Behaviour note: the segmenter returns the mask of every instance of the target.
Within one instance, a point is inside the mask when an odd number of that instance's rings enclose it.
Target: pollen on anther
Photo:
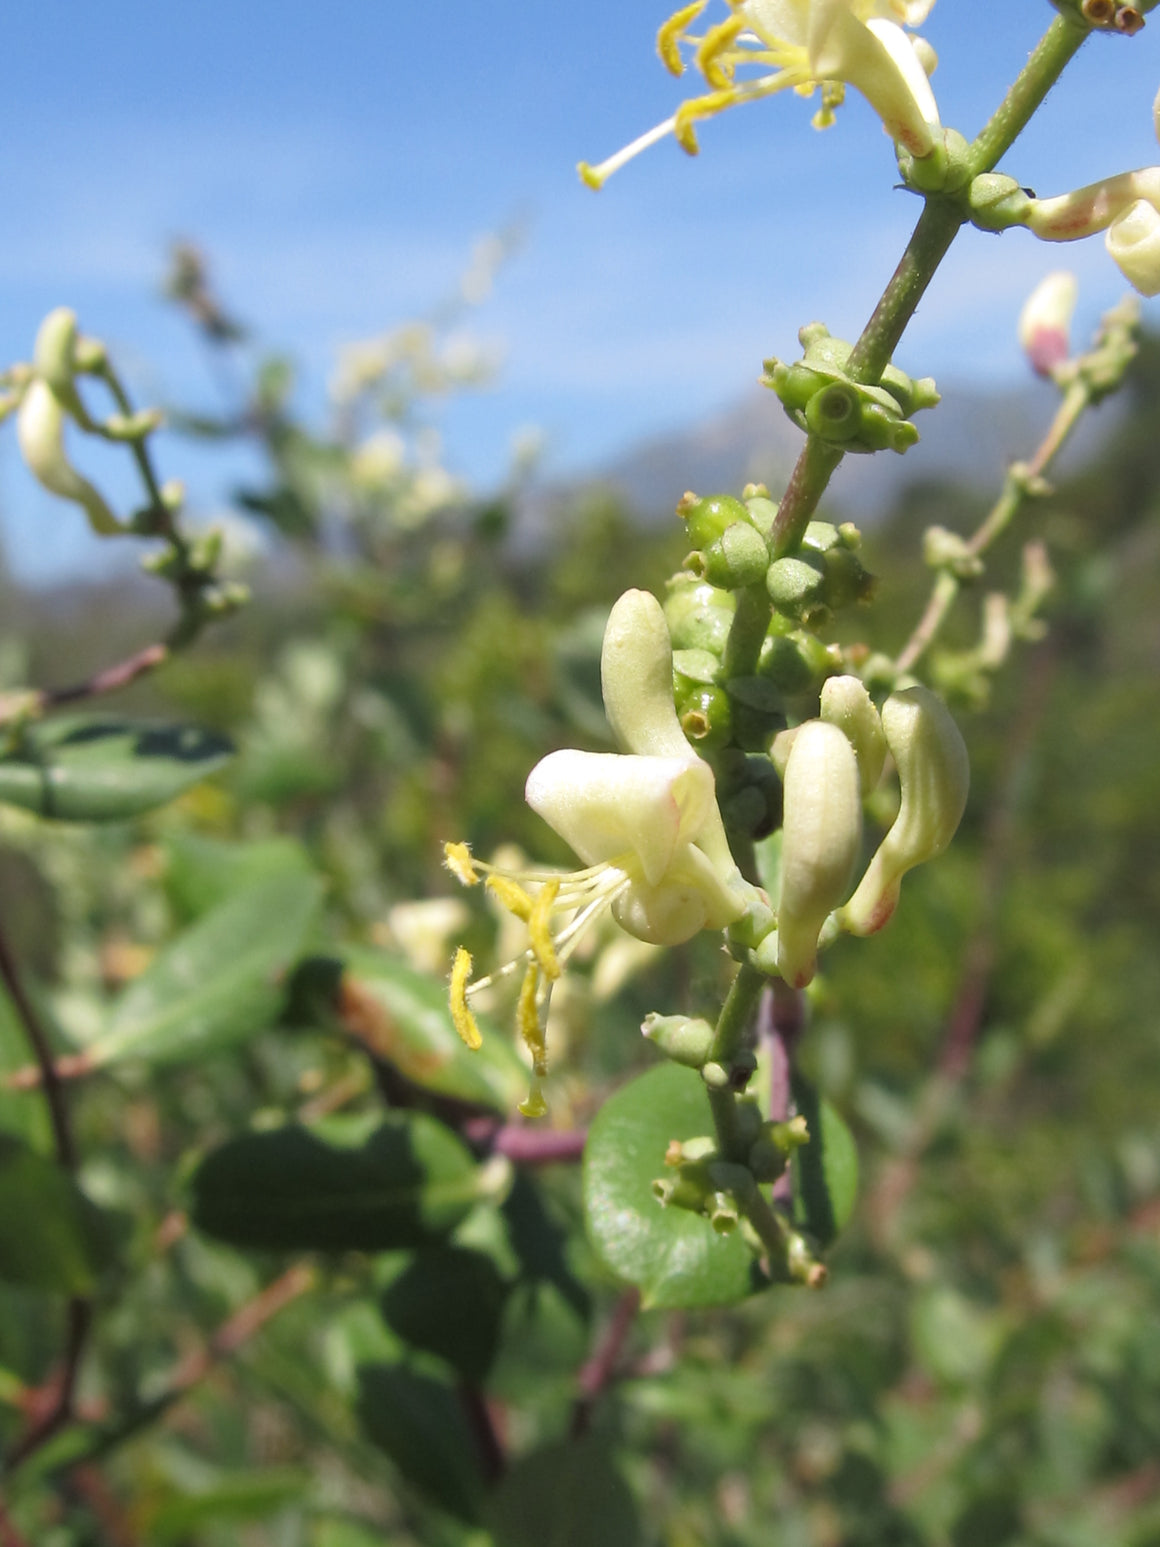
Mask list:
[[[472,969],[472,957],[465,947],[459,946],[456,952],[452,968],[450,984],[450,1007],[455,1029],[466,1046],[473,1051],[482,1046],[482,1037],[475,1019],[467,1003],[467,989]]]
[[[448,842],[444,843],[444,865],[464,886],[473,886],[479,883],[480,877],[476,870],[468,845],[462,842],[457,843]]]

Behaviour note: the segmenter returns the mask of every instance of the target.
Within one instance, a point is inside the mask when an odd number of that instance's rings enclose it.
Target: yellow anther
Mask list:
[[[659,29],[656,42],[658,54],[668,70],[675,76],[682,76],[685,67],[679,51],[679,45],[688,27],[705,8],[708,0],[694,0],[694,2],[677,11]]]
[[[537,894],[527,919],[530,945],[545,979],[553,981],[559,978],[561,971],[550,929],[550,916],[560,889],[560,880],[554,879],[545,883]]]
[[[728,89],[733,83],[733,61],[723,57],[746,25],[742,17],[734,16],[709,29],[700,44],[695,56],[697,66],[710,85],[720,90]]]
[[[603,187],[607,174],[603,174],[586,162],[577,163],[577,172],[582,182],[591,189],[598,191]]]
[[[480,877],[476,871],[468,845],[462,842],[458,843],[446,842],[444,846],[444,865],[464,886],[473,886],[478,884]]]
[[[505,909],[523,922],[528,922],[533,912],[533,899],[518,883],[509,877],[499,873],[493,872],[487,876],[485,884]]]
[[[693,125],[702,119],[714,116],[732,105],[737,99],[737,87],[730,86],[725,89],[712,92],[685,102],[676,111],[673,122],[673,137],[689,155],[696,155],[699,151],[699,145]]]
[[[472,1050],[478,1049],[482,1043],[481,1033],[467,1002],[466,992],[472,969],[472,959],[470,953],[462,946],[457,949],[452,968],[450,984],[450,1007],[455,1028],[465,1045]]]

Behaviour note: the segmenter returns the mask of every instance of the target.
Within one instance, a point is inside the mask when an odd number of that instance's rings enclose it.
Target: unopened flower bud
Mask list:
[[[1054,271],[1046,276],[1034,289],[1021,311],[1017,327],[1018,339],[1035,373],[1049,377],[1055,368],[1067,360],[1070,350],[1070,327],[1078,296],[1078,283],[1075,275],[1068,271]]]
[[[614,604],[605,630],[601,662],[602,688],[606,714],[617,743],[627,751],[642,755],[689,758],[693,755],[677,720],[672,688],[672,652],[668,628],[661,604],[651,593],[636,589],[625,592]]]
[[[707,650],[718,656],[723,652],[735,612],[735,598],[728,592],[704,582],[690,582],[684,577],[685,583],[675,583],[665,602],[663,609],[672,638],[672,644],[675,650],[694,649]]]
[[[685,561],[688,568],[717,587],[732,590],[760,582],[769,563],[769,551],[765,540],[748,521],[737,521],[729,525],[716,540],[699,550],[695,550]]]
[[[820,719],[842,731],[854,749],[858,764],[861,792],[864,797],[876,787],[881,776],[886,754],[886,743],[880,716],[861,679],[848,675],[830,677],[821,688]]]
[[[778,969],[791,987],[804,988],[815,974],[818,938],[827,917],[845,898],[861,842],[862,819],[858,764],[853,748],[841,730],[820,720],[801,725],[786,763],[780,899],[778,909]]]
[[[59,307],[49,313],[41,323],[34,346],[33,361],[36,373],[45,380],[58,396],[63,396],[71,390],[76,371],[75,356],[78,329],[76,314],[68,307]]]
[[[678,514],[685,520],[690,542],[698,549],[706,548],[720,538],[730,525],[748,522],[748,513],[744,504],[733,496],[723,495],[700,498],[686,494],[677,507]]]
[[[944,851],[953,836],[964,812],[969,785],[969,758],[959,729],[942,701],[928,688],[916,685],[890,695],[881,714],[887,744],[898,769],[902,800],[896,819],[880,845],[853,897],[842,911],[842,927],[857,935],[871,935],[889,922],[897,904],[902,876],[910,869]]]
[[[983,230],[999,231],[1025,223],[1032,201],[1030,196],[1015,179],[1007,175],[992,172],[981,174],[973,179],[968,190],[968,199],[972,223]]]
[[[37,379],[27,389],[18,414],[17,425],[19,444],[26,464],[39,483],[50,492],[82,506],[94,532],[100,535],[111,535],[125,530],[124,525],[114,514],[96,488],[69,464],[64,447],[64,411],[59,399],[45,380]]]
[[[706,1061],[714,1036],[714,1028],[708,1021],[679,1015],[665,1017],[651,1012],[645,1019],[641,1027],[642,1034],[670,1059],[683,1066],[700,1069]]]

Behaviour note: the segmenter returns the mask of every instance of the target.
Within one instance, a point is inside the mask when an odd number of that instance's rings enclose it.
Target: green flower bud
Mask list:
[[[687,494],[676,508],[685,521],[690,541],[695,548],[704,549],[719,539],[730,526],[739,523],[748,524],[748,512],[745,505],[733,496],[726,495],[698,498]]]
[[[765,575],[767,591],[776,608],[787,617],[798,618],[822,599],[825,582],[825,570],[823,561],[812,553],[802,552],[799,556],[781,558],[769,565]]]
[[[803,988],[815,974],[818,938],[827,917],[845,898],[861,843],[862,815],[858,765],[854,750],[841,729],[821,721],[810,721],[800,727],[790,752],[785,771],[781,882],[778,916],[778,970],[792,987]]]
[[[902,800],[896,819],[880,845],[853,897],[842,911],[841,927],[857,935],[870,935],[887,924],[897,904],[902,874],[916,865],[938,855],[947,847],[962,818],[969,786],[969,761],[964,741],[951,715],[939,698],[926,687],[914,686],[892,694],[882,709],[882,721],[886,742],[898,769]]]
[[[678,583],[674,584],[664,604],[664,612],[671,634],[673,647],[677,650],[692,649],[707,650],[719,657],[724,649],[735,612],[735,599],[730,592],[683,575]]]
[[[769,542],[779,506],[764,493],[748,497],[745,502],[753,527]]]
[[[886,742],[880,716],[861,679],[847,674],[829,677],[821,689],[820,718],[842,731],[854,749],[858,764],[861,792],[864,797],[875,788],[881,777],[886,755]]]
[[[861,401],[858,389],[851,384],[835,381],[816,392],[805,406],[805,421],[810,432],[832,443],[845,444],[861,432]]]
[[[855,552],[841,544],[836,544],[823,555],[825,582],[822,595],[826,604],[835,611],[840,611],[852,605],[870,600],[877,586],[876,578],[866,570]]]
[[[803,629],[795,629],[791,633],[773,637],[764,643],[759,657],[758,672],[768,678],[784,700],[796,700],[818,690],[825,679],[834,672],[835,664],[829,648],[813,634]]]
[[[735,742],[746,751],[764,751],[770,739],[785,723],[780,699],[772,683],[762,676],[731,678],[726,686],[732,705],[732,717]]]
[[[653,1194],[663,1207],[678,1207],[699,1214],[705,1212],[712,1194],[716,1191],[709,1177],[707,1164],[703,1161],[683,1163],[677,1169],[676,1176],[656,1178],[651,1184]]]
[[[714,1028],[708,1021],[684,1016],[666,1016],[650,1013],[645,1019],[641,1027],[642,1034],[672,1061],[687,1067],[700,1069],[705,1062],[714,1038]]]
[[[733,738],[733,708],[728,694],[722,687],[701,685],[690,688],[687,693],[677,697],[678,718],[684,735],[701,753],[728,745]]]
[[[99,535],[112,535],[126,530],[125,525],[116,517],[96,488],[69,464],[64,445],[64,410],[59,399],[45,380],[36,379],[29,386],[22,401],[17,420],[18,441],[26,464],[39,483],[50,492],[81,506],[85,511],[93,531]]]
[[[732,590],[760,582],[769,563],[769,550],[765,540],[748,521],[737,521],[726,527],[720,537],[687,557],[684,563],[690,571],[717,587]]]
[[[908,187],[923,193],[951,193],[963,186],[970,174],[970,145],[960,133],[952,129],[937,130],[933,150],[920,158],[900,148],[898,156],[899,169]]]
[[[718,799],[722,814],[731,829],[756,839],[766,836],[778,826],[782,813],[782,788],[780,779],[766,756],[736,754],[738,761],[733,763],[731,759],[721,769],[718,786]]]
[[[923,541],[923,561],[931,568],[947,570],[962,583],[968,583],[978,578],[983,572],[983,561],[971,551],[967,543],[960,535],[940,526],[935,525],[926,530]]]
[[[998,231],[1025,224],[1033,200],[1013,177],[993,172],[979,175],[972,179],[968,192],[968,204],[972,223],[983,230]]]

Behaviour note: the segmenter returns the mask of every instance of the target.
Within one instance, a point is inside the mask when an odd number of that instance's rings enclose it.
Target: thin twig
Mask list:
[[[0,977],[18,1015],[26,1038],[36,1063],[36,1082],[43,1090],[58,1158],[67,1171],[76,1170],[77,1158],[62,1081],[57,1069],[49,1039],[36,1010],[24,987],[5,933],[0,925]]]
[[[542,1130],[525,1124],[502,1124],[489,1117],[468,1119],[462,1132],[470,1142],[485,1145],[490,1153],[503,1155],[516,1164],[532,1166],[577,1162],[582,1156],[587,1136],[586,1130]]]
[[[67,1470],[101,1459],[160,1417],[204,1379],[221,1363],[235,1354],[284,1308],[314,1287],[318,1274],[312,1264],[301,1262],[294,1265],[226,1320],[202,1347],[191,1352],[174,1367],[166,1386],[160,1395],[130,1412],[119,1421],[99,1429],[86,1449],[67,1463]]]
[[[640,1308],[641,1298],[639,1290],[634,1287],[624,1291],[616,1303],[612,1315],[596,1345],[591,1356],[581,1368],[577,1377],[578,1394],[572,1411],[571,1436],[577,1440],[588,1432],[595,1407],[601,1395],[616,1377],[625,1346]]]

